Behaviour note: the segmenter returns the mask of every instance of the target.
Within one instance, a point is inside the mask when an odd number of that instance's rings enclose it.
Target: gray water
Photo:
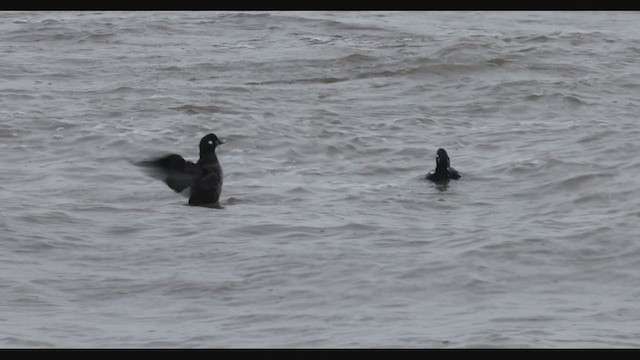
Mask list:
[[[637,12],[4,12],[0,14],[0,215],[0,347],[283,348],[475,348],[640,347],[639,139],[640,35]],[[228,142],[217,149],[225,175],[221,210],[186,206],[187,200],[131,163],[171,151],[197,161],[199,139],[211,131]],[[445,148],[462,179],[440,188],[424,180],[439,147]]]

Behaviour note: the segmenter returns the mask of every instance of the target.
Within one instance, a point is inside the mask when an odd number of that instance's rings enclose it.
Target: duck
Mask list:
[[[173,190],[189,197],[189,205],[218,208],[222,207],[219,202],[223,184],[223,172],[215,151],[217,146],[225,143],[212,132],[201,138],[199,145],[199,158],[196,163],[186,160],[180,155],[174,153],[151,159],[138,162],[137,165],[145,168],[152,177],[162,180]]]
[[[432,170],[426,175],[425,179],[438,183],[447,182],[451,179],[457,180],[461,178],[459,172],[450,166],[450,159],[445,149],[439,148],[436,154],[436,169]]]

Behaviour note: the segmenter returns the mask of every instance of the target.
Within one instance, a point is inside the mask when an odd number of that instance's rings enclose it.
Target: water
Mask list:
[[[640,347],[640,246],[638,242],[639,140],[640,32],[634,12],[86,12],[0,12],[1,75],[0,102],[0,235],[0,347],[350,348],[599,347]],[[211,131],[228,142],[217,150],[225,175],[221,210],[185,206],[188,201],[130,163],[169,151],[196,161],[199,138]],[[422,179],[435,165],[435,151],[443,146],[463,178],[442,189]]]

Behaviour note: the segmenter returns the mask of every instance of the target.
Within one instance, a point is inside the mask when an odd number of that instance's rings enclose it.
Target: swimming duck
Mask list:
[[[150,175],[163,181],[176,192],[189,196],[189,206],[221,207],[218,201],[221,193],[223,182],[223,172],[215,151],[217,146],[226,143],[211,132],[202,138],[199,145],[200,155],[199,160],[195,163],[185,160],[181,155],[171,154],[149,160],[139,162],[138,165],[145,167],[149,171]]]
[[[425,179],[430,180],[434,182],[446,182],[450,179],[460,179],[461,176],[459,175],[458,171],[451,167],[450,166],[450,159],[445,149],[439,148],[436,155],[436,169],[431,171],[427,174]]]

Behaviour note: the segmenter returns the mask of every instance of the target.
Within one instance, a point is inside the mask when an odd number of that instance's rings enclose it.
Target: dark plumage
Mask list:
[[[139,162],[138,165],[145,167],[152,176],[165,182],[169,187],[175,191],[189,196],[189,204],[195,206],[220,207],[218,203],[222,188],[223,180],[223,173],[215,151],[217,146],[224,143],[215,134],[211,133],[202,138],[199,145],[200,153],[200,159],[195,163],[188,161],[178,154],[172,154],[150,160]],[[190,190],[184,192],[185,188]]]
[[[441,148],[437,150],[436,161],[436,169],[431,171],[426,175],[426,179],[435,182],[447,182],[451,179],[460,179],[459,172],[450,166],[450,160],[447,153],[444,149]]]

